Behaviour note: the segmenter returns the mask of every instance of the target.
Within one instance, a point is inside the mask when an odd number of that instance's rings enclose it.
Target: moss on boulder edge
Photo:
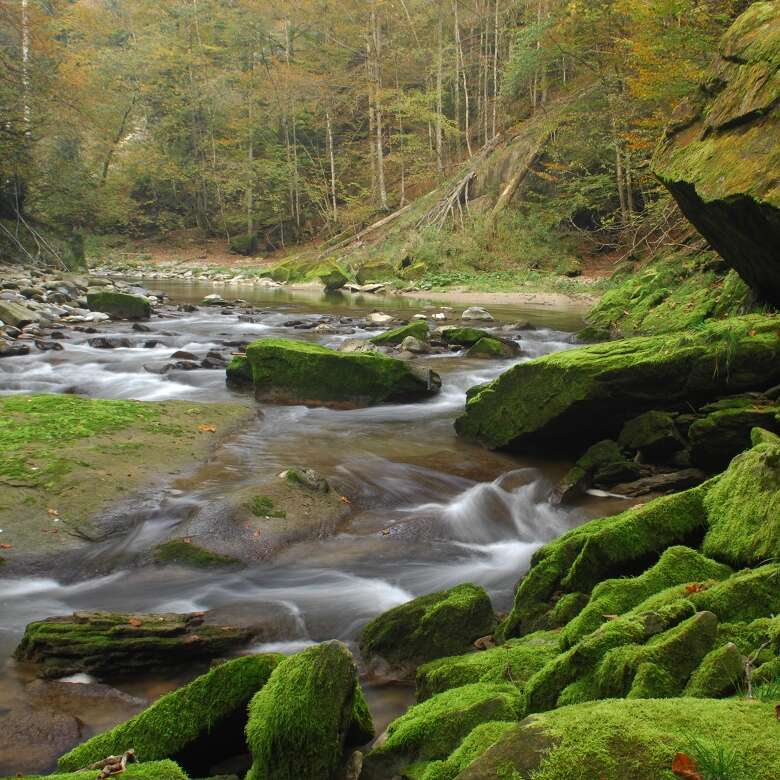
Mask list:
[[[421,400],[439,393],[442,379],[434,371],[377,353],[343,353],[313,343],[281,339],[261,339],[249,345],[244,356],[234,357],[227,369],[227,383],[234,385],[252,385],[258,400],[280,403],[318,405],[351,408],[389,402],[405,402]]]
[[[492,448],[505,448],[520,452],[538,449],[579,450],[606,436],[617,436],[625,422],[650,409],[669,409],[727,394],[768,388],[780,380],[780,335],[777,317],[753,315],[714,322],[695,332],[668,336],[640,337],[596,345],[548,355],[514,367],[489,384],[472,388],[468,395],[465,413],[456,420],[456,432],[465,437],[478,440]]]
[[[690,699],[666,699],[635,701],[614,700],[576,705],[530,717],[503,734],[497,742],[458,776],[458,780],[493,780],[497,777],[542,780],[592,780],[598,776],[608,780],[673,780],[672,761],[678,752],[692,753],[691,736],[736,752],[744,765],[745,775],[753,780],[772,780],[780,775],[780,755],[775,748],[780,730],[772,705],[755,702]]]
[[[228,757],[237,737],[239,750],[243,744],[242,723],[246,723],[246,708],[250,700],[266,683],[282,657],[277,655],[259,655],[239,658],[222,664],[183,687],[164,696],[135,717],[107,732],[96,736],[61,757],[58,764],[61,771],[72,771],[113,754],[118,754],[133,746],[140,761],[152,761],[171,757],[186,766],[192,755],[199,750],[198,743],[205,739],[210,745],[212,763],[217,763],[221,751]],[[222,735],[221,725],[229,726]]]
[[[151,315],[151,304],[149,300],[141,296],[118,292],[106,291],[88,293],[87,299],[88,306],[91,311],[101,312],[108,315],[111,319],[122,320],[142,320],[149,319]]]
[[[776,2],[754,2],[736,21],[721,39],[718,59],[698,92],[676,109],[653,161],[653,170],[674,196],[686,216],[718,252],[763,298],[780,306],[780,262],[777,251],[780,240],[780,187],[776,173],[780,166],[780,146],[776,141],[780,128],[780,80],[777,75],[780,58],[780,9]]]
[[[360,650],[366,664],[377,673],[403,679],[412,676],[418,666],[428,661],[469,651],[475,640],[492,633],[496,625],[496,618],[489,597],[483,588],[467,583],[448,590],[422,596],[385,612],[370,622],[363,630],[360,640]]]
[[[291,780],[295,778],[316,778],[320,780],[334,780],[340,768],[345,746],[364,744],[373,737],[373,726],[359,681],[355,662],[346,646],[339,642],[332,641],[315,646],[284,660],[276,667],[267,684],[253,699],[250,705],[246,734],[253,761],[246,780]]]

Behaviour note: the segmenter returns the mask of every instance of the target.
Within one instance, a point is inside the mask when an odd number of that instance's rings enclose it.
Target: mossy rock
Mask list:
[[[375,282],[383,282],[390,281],[399,277],[400,272],[397,266],[393,263],[382,261],[368,262],[356,270],[356,281],[362,285]]]
[[[515,721],[523,714],[518,689],[510,684],[478,683],[448,690],[411,708],[388,727],[387,731],[365,758],[361,780],[383,780],[405,774],[406,768],[419,763],[447,759],[476,727],[484,723]]]
[[[188,775],[173,761],[166,760],[129,764],[126,769],[121,775],[124,780],[189,780]],[[24,780],[95,780],[97,770],[84,770],[64,773],[58,772],[44,776],[15,776]]]
[[[234,566],[241,563],[238,559],[232,557],[219,554],[198,545],[187,539],[173,539],[154,547],[154,557],[157,562],[164,563],[174,563],[195,568],[216,568]]]
[[[417,261],[407,266],[401,268],[397,276],[406,281],[418,281],[425,277],[428,271],[428,267],[426,263],[421,261]]]
[[[512,639],[501,645],[485,651],[438,659],[425,664],[417,670],[416,682],[417,698],[420,702],[446,690],[477,682],[492,683],[508,682],[520,686],[560,652],[558,632],[537,632],[518,639]]]
[[[735,644],[730,642],[711,651],[702,661],[689,680],[683,695],[700,698],[718,698],[726,696],[732,693],[742,685],[745,675],[745,659]]]
[[[252,384],[258,400],[276,403],[298,404],[352,408],[388,402],[408,402],[421,400],[437,394],[441,386],[441,378],[432,370],[411,365],[407,362],[377,353],[349,353],[339,352],[313,343],[280,339],[261,339],[250,344],[245,355],[234,357],[227,369],[228,383],[237,386]]]
[[[107,732],[93,737],[59,759],[58,766],[61,771],[73,771],[111,755],[119,754],[132,747],[141,762],[170,758],[183,766],[205,774],[205,768],[244,750],[243,726],[247,721],[246,711],[250,700],[267,682],[282,657],[277,655],[245,656],[223,663],[185,686],[164,696],[135,717]]]
[[[716,251],[767,301],[780,306],[780,261],[777,250],[780,243],[780,190],[775,173],[780,167],[780,145],[767,140],[777,138],[780,128],[780,85],[776,76],[780,45],[780,11],[776,2],[755,2],[737,19],[721,40],[718,57],[701,88],[677,109],[652,162],[653,171],[671,192],[685,215]]]
[[[487,338],[482,338],[469,348],[465,356],[471,358],[490,359],[508,359],[516,356],[521,352],[518,346],[511,341],[489,337]]]
[[[402,679],[413,675],[415,669],[422,664],[433,659],[464,653],[471,649],[474,641],[492,633],[496,625],[496,618],[489,597],[483,588],[470,584],[463,584],[449,590],[421,596],[380,615],[365,626],[360,639],[360,650],[365,661],[369,666],[385,675],[391,675]]]
[[[652,460],[661,460],[684,448],[685,444],[676,427],[673,417],[669,413],[651,410],[627,422],[624,426],[618,438],[618,444],[626,449],[641,453],[646,458]]]
[[[701,410],[706,416],[693,422],[688,430],[688,436],[691,446],[691,460],[697,466],[712,472],[724,470],[733,458],[751,446],[751,431],[757,427],[780,433],[780,406],[754,398],[744,397],[713,404]]]
[[[464,347],[471,347],[481,340],[495,337],[488,331],[481,329],[468,327],[450,326],[446,326],[437,330],[434,334],[445,344]]]
[[[87,302],[90,310],[107,314],[111,319],[120,320],[146,320],[150,318],[152,309],[150,301],[141,296],[118,292],[105,291],[87,293]]]
[[[639,574],[660,557],[667,548],[674,545],[684,545],[703,536],[707,521],[703,505],[704,487],[699,487],[677,494],[663,497],[614,516],[588,522],[541,548],[532,558],[530,572],[519,582],[513,608],[501,631],[506,638],[520,636],[535,630],[556,627],[551,619],[556,600],[566,593],[589,593],[600,581],[614,577]]]
[[[640,474],[639,467],[627,458],[620,446],[615,441],[607,439],[593,444],[556,485],[552,499],[554,503],[568,502],[584,494],[594,483],[610,485],[638,478]]]
[[[735,458],[727,470],[710,489],[703,503],[708,514],[709,528],[703,544],[705,554],[736,566],[757,565],[765,561],[780,559],[780,444],[767,443],[759,445]]]
[[[775,749],[780,730],[771,704],[735,700],[723,701],[690,699],[618,700],[575,705],[530,717],[504,733],[497,742],[458,776],[458,780],[492,780],[503,777],[519,780],[532,777],[536,780],[627,780],[676,780],[671,769],[676,753],[697,754],[697,744],[715,753],[720,749],[727,755],[734,753],[739,764],[739,776],[756,780],[772,780],[780,775],[780,753]]]
[[[376,345],[400,345],[406,338],[410,336],[424,342],[428,340],[429,336],[429,327],[427,321],[415,321],[413,322],[391,330],[370,339],[370,342]]]
[[[351,277],[349,271],[336,262],[330,262],[319,266],[313,271],[327,290],[331,291],[341,289],[349,282]]]
[[[117,676],[136,673],[140,670],[164,669],[179,665],[185,660],[189,662],[222,656],[248,644],[255,634],[251,626],[214,625],[208,618],[208,613],[176,614],[139,614],[96,612],[77,612],[70,616],[58,616],[30,623],[14,653],[16,660],[39,664],[39,676],[53,678],[84,672],[92,674]]]
[[[711,323],[694,333],[672,336],[641,337],[558,352],[513,367],[493,382],[469,390],[465,413],[455,421],[458,434],[477,440],[492,448],[504,448],[519,452],[537,452],[542,449],[564,452],[582,449],[606,436],[617,436],[627,421],[650,409],[666,410],[732,393],[768,388],[780,380],[780,334],[777,317],[750,316]]]
[[[251,701],[246,732],[253,763],[245,780],[291,780],[295,778],[310,778],[320,780],[335,780],[341,767],[345,746],[365,744],[373,737],[373,726],[359,682],[356,664],[346,646],[339,642],[332,641],[315,646],[282,661],[275,669],[268,682]]]

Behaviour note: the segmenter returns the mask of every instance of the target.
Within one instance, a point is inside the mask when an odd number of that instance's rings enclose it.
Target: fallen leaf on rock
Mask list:
[[[604,614],[603,617],[605,620],[612,621],[619,619],[619,615],[613,614]]]
[[[339,499],[342,503],[346,504],[350,504],[351,503],[348,497],[344,496],[340,496]]]
[[[689,583],[685,589],[687,595],[690,595],[701,592],[705,590],[704,584],[700,583]]]
[[[137,618],[133,617],[128,620],[129,625],[133,626],[134,627],[139,627],[142,625],[142,621]]]
[[[13,545],[8,543],[0,543],[0,549],[9,550],[7,549],[12,549]]]
[[[691,757],[684,753],[677,753],[672,763],[672,772],[678,777],[688,780],[703,780],[702,776],[698,771],[696,763]]]
[[[208,432],[215,433],[217,429],[216,430],[216,426],[209,424],[198,424],[198,432]]]
[[[58,510],[52,508],[48,508],[50,509],[47,509],[47,514],[50,516],[55,517],[59,514]]]

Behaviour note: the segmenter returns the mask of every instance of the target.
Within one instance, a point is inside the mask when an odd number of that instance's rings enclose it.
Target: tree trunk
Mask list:
[[[23,116],[25,128],[25,133],[28,137],[31,133],[30,81],[30,35],[28,9],[28,4],[29,0],[21,0],[21,22],[22,46],[21,50],[22,58],[22,81],[23,103]]]
[[[121,119],[120,124],[104,161],[100,182],[100,186],[105,185],[107,178],[111,162],[117,146],[124,135],[127,121],[135,103],[135,96],[133,96]]]
[[[336,189],[336,179],[335,160],[333,134],[331,114],[329,109],[326,113],[326,118],[327,140],[330,169],[331,200],[332,206],[332,218],[335,224],[338,220],[337,196]]]
[[[452,0],[454,18],[457,53],[460,61],[460,70],[462,74],[462,78],[464,98],[464,131],[466,140],[466,144],[469,157],[473,154],[471,145],[470,132],[470,104],[468,84],[468,76],[465,64],[465,60],[460,32],[458,14],[458,0]]]
[[[380,67],[381,49],[381,34],[375,9],[371,9],[371,21],[373,38],[374,66],[374,103],[376,135],[377,184],[380,208],[387,211],[388,203],[385,179],[383,141],[383,115],[381,103],[381,71]]]
[[[441,179],[444,170],[443,159],[443,130],[442,125],[443,103],[443,1],[439,0],[438,9],[439,13],[438,18],[437,35],[438,41],[437,62],[436,85],[436,149],[437,171]]]
[[[499,48],[499,40],[500,0],[495,0],[494,39],[493,66],[493,95],[492,118],[492,138],[495,138],[497,134],[497,116],[498,94],[498,70]]]

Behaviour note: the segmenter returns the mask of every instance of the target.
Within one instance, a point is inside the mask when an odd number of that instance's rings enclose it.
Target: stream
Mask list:
[[[261,613],[273,608],[283,623],[282,640],[250,648],[251,652],[294,652],[314,642],[337,637],[353,646],[362,626],[374,616],[417,595],[470,581],[488,588],[497,611],[509,610],[514,586],[539,546],[591,517],[620,510],[624,503],[590,498],[571,508],[553,507],[546,501],[552,486],[568,465],[493,453],[455,438],[452,422],[464,405],[466,389],[494,378],[516,361],[478,361],[451,354],[419,359],[442,374],[443,392],[429,402],[346,411],[256,405],[262,414],[222,446],[208,463],[170,480],[148,497],[133,531],[85,550],[79,570],[70,576],[0,579],[0,715],[25,703],[33,670],[18,667],[10,657],[28,621],[84,609],[148,612],[185,612],[227,607]],[[363,318],[374,309],[406,318],[417,312],[440,309],[419,300],[246,288],[232,290],[200,283],[156,281],[149,285],[166,292],[174,303],[198,302],[208,293],[244,298],[261,311],[248,322],[239,308],[226,315],[213,307],[182,314],[169,307],[149,322],[150,333],[138,333],[127,323],[107,324],[100,333],[127,336],[134,345],[110,350],[90,348],[87,333],[69,332],[63,350],[5,359],[0,366],[0,392],[50,393],[79,392],[93,397],[149,400],[232,401],[255,404],[251,398],[227,389],[223,370],[173,371],[163,375],[147,372],[142,366],[165,359],[178,348],[201,355],[212,349],[230,352],[225,343],[269,336],[309,339],[334,347],[345,338],[367,338],[383,329],[367,330]],[[133,555],[162,541],[183,518],[207,510],[218,498],[251,482],[269,478],[293,464],[321,471],[351,501],[352,514],[334,537],[294,545],[267,562],[235,571],[197,571],[173,565],[134,566]],[[581,312],[575,308],[490,306],[491,313],[502,323],[529,322],[533,327],[509,334],[520,339],[524,360],[572,347],[572,332],[581,326]],[[412,687],[368,680],[365,688],[379,732],[414,700]],[[135,696],[151,700],[203,670],[194,668],[170,676],[105,681]],[[126,704],[112,701],[80,712],[82,739],[129,716]],[[332,316],[355,319],[326,334],[285,325],[289,320],[310,323]],[[0,775],[17,771],[0,757]]]

